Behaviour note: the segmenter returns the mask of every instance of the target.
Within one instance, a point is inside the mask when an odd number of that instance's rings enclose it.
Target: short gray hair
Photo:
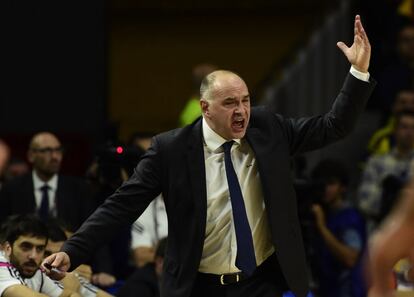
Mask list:
[[[200,88],[200,99],[211,100],[210,93],[218,75],[223,74],[231,74],[236,76],[240,78],[240,76],[236,73],[232,71],[226,70],[216,70],[209,74],[204,77],[201,83]]]
[[[211,87],[216,79],[216,75],[212,73],[210,74],[205,76],[202,81],[200,87],[200,99],[210,100],[210,91]]]

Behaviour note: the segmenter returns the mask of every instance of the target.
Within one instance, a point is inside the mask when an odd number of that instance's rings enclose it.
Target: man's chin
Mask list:
[[[38,269],[39,268],[23,268],[21,272],[21,275],[25,278],[29,278],[33,277]]]
[[[246,133],[246,130],[241,130],[243,131],[232,131],[232,134],[231,139],[240,139],[244,137]]]

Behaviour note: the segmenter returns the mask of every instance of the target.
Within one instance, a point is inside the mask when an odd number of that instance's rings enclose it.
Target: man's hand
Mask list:
[[[70,259],[68,255],[64,252],[60,252],[53,254],[44,259],[41,265],[41,270],[42,270],[51,278],[55,280],[60,280],[64,278],[66,274],[66,272],[70,267]]]
[[[351,47],[347,47],[344,42],[338,42],[337,45],[342,51],[354,68],[359,71],[364,73],[368,72],[369,65],[371,53],[371,46],[365,31],[362,25],[361,20],[359,15],[356,15],[355,19],[354,28],[354,41]]]
[[[103,287],[109,287],[115,284],[116,283],[116,279],[113,275],[106,273],[103,272],[95,274],[92,277],[92,283],[98,286]]]
[[[90,282],[91,282],[92,276],[92,269],[89,265],[83,264],[80,265],[73,271],[77,273],[82,277]]]

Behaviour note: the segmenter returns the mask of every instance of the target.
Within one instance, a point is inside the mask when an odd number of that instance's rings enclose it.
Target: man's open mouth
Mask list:
[[[238,120],[234,120],[232,123],[232,128],[236,130],[239,130],[244,129],[245,122],[244,119],[240,119]]]

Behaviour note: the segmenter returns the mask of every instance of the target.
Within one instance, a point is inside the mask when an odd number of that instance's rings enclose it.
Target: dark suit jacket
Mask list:
[[[206,222],[206,184],[201,122],[199,119],[189,126],[164,133],[154,137],[152,146],[139,163],[133,176],[126,182],[95,212],[72,238],[64,245],[63,250],[69,254],[73,268],[93,253],[97,245],[111,237],[121,225],[130,224],[143,212],[152,199],[162,192],[165,202],[169,225],[168,245],[164,261],[164,271],[161,289],[161,296],[176,297],[186,297],[190,295],[198,269],[203,247]],[[323,115],[309,118],[293,119],[285,119],[280,115],[271,113],[264,107],[252,107],[250,123],[246,133],[246,138],[255,153],[263,189],[263,193],[273,242],[280,267],[291,290],[299,297],[305,296],[308,290],[305,257],[297,213],[296,199],[290,173],[290,157],[295,154],[319,148],[343,137],[351,131],[373,89],[375,83],[362,82],[349,74],[331,110]]]
[[[95,206],[92,196],[87,184],[83,180],[73,177],[59,175],[56,196],[57,217],[74,230],[77,230],[80,226],[93,211]],[[4,220],[7,216],[14,214],[24,214],[35,213],[36,209],[32,173],[19,177],[4,185],[0,193],[0,220]]]

